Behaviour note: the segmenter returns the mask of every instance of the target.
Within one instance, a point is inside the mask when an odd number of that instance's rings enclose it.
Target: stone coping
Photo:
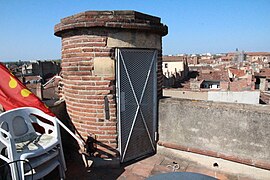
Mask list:
[[[257,112],[268,114],[270,114],[270,108],[269,110],[270,105],[256,104],[250,104],[236,103],[222,102],[218,102],[199,100],[195,100],[178,98],[164,97],[163,98],[159,100],[161,101],[158,103],[175,104],[180,104],[182,103],[186,105],[187,106],[194,106],[202,108],[207,108],[222,109],[226,109],[230,110],[231,109],[242,111],[246,111]]]
[[[80,28],[94,28],[98,27],[103,28],[112,28],[132,30],[148,31],[159,34],[163,36],[167,35],[168,31],[168,27],[160,22],[160,18],[135,11],[126,11],[88,11],[80,13],[61,19],[61,22],[54,27],[54,35],[61,37],[63,33],[69,30],[72,30]]]
[[[194,153],[208,156],[212,157],[219,158],[247,165],[252,166],[263,169],[270,170],[270,163],[267,161],[257,160],[246,158],[242,158],[238,156],[230,155],[221,153],[214,151],[204,149],[189,147],[184,145],[180,145],[173,143],[168,142],[158,141],[158,145],[161,146],[168,148]]]

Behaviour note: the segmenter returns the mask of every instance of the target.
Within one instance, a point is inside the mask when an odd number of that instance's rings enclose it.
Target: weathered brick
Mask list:
[[[110,81],[99,81],[95,82],[96,86],[105,86],[105,87],[109,85],[110,85]]]
[[[98,127],[99,130],[106,131],[111,131],[115,130],[115,132],[117,128],[115,127],[117,126],[101,126],[103,127]]]
[[[105,134],[105,132],[104,131],[96,130],[97,129],[93,130],[88,128],[87,131],[87,132],[95,135],[99,134],[103,135],[101,134]]]
[[[98,138],[100,140],[104,139],[105,140],[111,140],[109,139],[113,140],[118,137],[115,135],[99,135]]]

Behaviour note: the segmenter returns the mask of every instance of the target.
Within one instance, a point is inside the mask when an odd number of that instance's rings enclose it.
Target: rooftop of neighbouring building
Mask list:
[[[270,69],[268,68],[263,68],[265,69],[261,69],[259,73],[255,73],[255,76],[265,77],[269,78],[270,76]]]
[[[224,81],[228,81],[229,79],[227,71],[222,70],[218,71],[208,70],[210,71],[204,70],[206,71],[202,70],[199,75],[198,78],[200,80],[213,80]]]
[[[184,56],[163,56],[162,58],[163,62],[180,62],[185,60],[187,58]]]

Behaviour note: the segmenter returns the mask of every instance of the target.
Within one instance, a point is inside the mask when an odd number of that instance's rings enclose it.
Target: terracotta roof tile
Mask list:
[[[201,79],[206,80],[213,80],[224,81],[228,81],[229,79],[228,72],[226,71],[221,70],[219,71],[211,71],[208,73],[199,73],[199,75],[198,79],[203,80]]]
[[[246,74],[245,70],[236,69],[232,68],[229,68],[230,72],[236,76],[234,77],[241,77],[246,75]]]

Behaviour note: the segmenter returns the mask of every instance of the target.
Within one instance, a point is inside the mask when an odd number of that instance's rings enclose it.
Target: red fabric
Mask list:
[[[36,95],[29,91],[25,85],[7,69],[6,66],[1,63],[0,64],[0,103],[6,111],[9,110],[16,108],[23,107],[34,107],[43,111],[43,112],[52,116],[55,116],[48,108]]]

